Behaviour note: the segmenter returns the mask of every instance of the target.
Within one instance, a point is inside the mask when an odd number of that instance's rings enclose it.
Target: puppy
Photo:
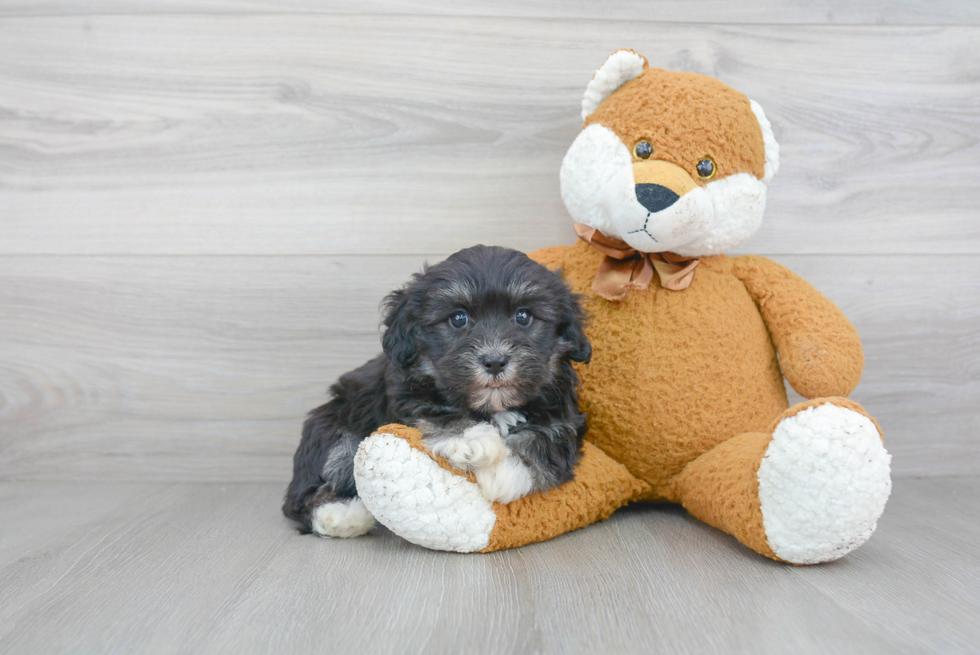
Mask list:
[[[461,470],[473,472],[486,498],[506,503],[526,495],[560,485],[571,479],[579,456],[587,421],[578,408],[577,377],[570,362],[588,362],[592,349],[583,331],[584,314],[579,302],[560,277],[516,250],[481,245],[465,249],[415,275],[404,288],[394,291],[384,300],[383,354],[341,377],[330,389],[332,400],[309,413],[294,460],[294,476],[285,496],[284,515],[300,523],[300,530],[324,536],[353,537],[369,532],[375,520],[357,497],[352,464],[359,443],[382,424],[399,423],[419,428],[429,449]]]

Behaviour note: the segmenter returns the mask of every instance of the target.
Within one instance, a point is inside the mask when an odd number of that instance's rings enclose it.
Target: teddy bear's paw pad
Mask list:
[[[368,510],[384,525],[396,534],[413,543],[431,549],[474,553],[486,547],[497,519],[491,503],[483,497],[477,484],[440,466],[426,453],[410,446],[408,442],[391,434],[379,433],[365,439],[359,447],[354,461],[355,480],[359,496]]]
[[[358,497],[345,502],[336,502],[326,503],[317,507],[313,512],[311,526],[314,533],[321,536],[330,537],[350,538],[364,535],[375,525],[374,517]]]
[[[798,564],[810,564],[837,559],[863,544],[873,533],[891,490],[890,458],[872,421],[862,414],[829,403],[807,409],[779,422],[758,471],[759,495],[766,538],[774,553],[783,560]]]

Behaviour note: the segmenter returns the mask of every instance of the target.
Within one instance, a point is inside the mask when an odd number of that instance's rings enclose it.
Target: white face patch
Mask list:
[[[683,208],[682,201],[693,193],[703,192],[710,204],[710,209],[705,206],[703,220],[696,222],[686,222],[682,214],[673,224],[679,236],[677,245],[673,245],[670,250],[684,256],[707,256],[720,254],[743,242],[755,233],[761,225],[765,210],[767,187],[762,181],[748,173],[739,173],[709,183],[684,196],[677,204]]]
[[[751,174],[741,173],[710,182],[687,193],[672,205],[656,213],[649,212],[637,199],[630,152],[615,133],[600,125],[590,125],[575,139],[563,162],[560,175],[562,197],[573,218],[609,236],[621,239],[641,252],[671,252],[691,257],[721,254],[750,237],[760,227],[765,208],[766,185]]]
[[[612,222],[601,202],[606,187],[616,174],[631,166],[631,153],[615,133],[603,126],[594,124],[587,127],[578,135],[565,156],[560,171],[561,195],[566,206],[574,219],[612,237]]]

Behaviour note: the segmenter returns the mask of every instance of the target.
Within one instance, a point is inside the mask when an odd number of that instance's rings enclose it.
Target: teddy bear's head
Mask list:
[[[722,253],[748,238],[758,229],[764,212],[767,185],[779,167],[779,150],[768,120],[758,104],[712,77],[697,74],[673,72],[649,67],[646,58],[630,50],[618,50],[609,57],[590,81],[582,101],[584,127],[564,158],[560,174],[562,198],[574,219],[641,252],[671,252],[692,258]]]

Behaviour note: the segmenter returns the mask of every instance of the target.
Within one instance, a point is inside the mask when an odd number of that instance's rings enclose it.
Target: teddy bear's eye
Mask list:
[[[637,143],[634,148],[634,153],[637,158],[642,159],[647,159],[653,154],[653,148],[651,144],[644,140]]]
[[[700,179],[705,180],[711,179],[716,174],[716,166],[712,159],[706,157],[699,161],[696,167],[697,173]]]

